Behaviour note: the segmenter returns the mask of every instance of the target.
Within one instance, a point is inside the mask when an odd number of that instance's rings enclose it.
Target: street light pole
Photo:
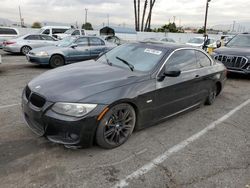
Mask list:
[[[212,0],[207,0],[206,5],[205,19],[204,28],[204,42],[203,49],[205,49],[205,43],[208,36],[207,33],[207,20],[208,14],[209,2]]]
[[[86,27],[88,13],[88,9],[86,7],[85,9],[85,25]]]

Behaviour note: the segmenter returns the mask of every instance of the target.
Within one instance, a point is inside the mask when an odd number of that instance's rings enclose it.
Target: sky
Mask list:
[[[111,24],[119,25],[133,26],[134,22],[134,15],[133,0],[0,0],[1,5],[0,8],[0,18],[5,18],[14,21],[19,21],[18,6],[20,5],[25,23],[31,24],[36,21],[42,22],[47,21],[67,23],[75,23],[76,21],[81,25],[85,19],[85,8],[88,8],[88,21],[92,23],[94,26],[98,26],[104,23],[107,24],[107,16],[109,13],[109,19]],[[156,0],[152,20],[153,26],[159,26],[169,22],[169,18],[172,23],[175,15],[176,24],[195,26],[199,27],[203,25],[206,0]],[[208,25],[211,26],[219,24],[232,24],[234,20],[238,22],[243,22],[250,21],[249,13],[250,1],[248,0],[239,0],[235,1],[225,0],[211,0],[210,4],[208,21]],[[142,8],[145,0],[141,0],[141,6]]]

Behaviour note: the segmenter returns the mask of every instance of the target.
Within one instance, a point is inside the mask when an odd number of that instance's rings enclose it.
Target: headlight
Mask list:
[[[77,117],[81,117],[87,114],[93,110],[97,105],[98,104],[89,104],[71,103],[67,103],[57,102],[59,103],[55,103],[52,108],[53,111],[59,114],[61,114],[69,116]]]
[[[39,52],[34,54],[37,56],[49,56],[47,52],[43,51]]]

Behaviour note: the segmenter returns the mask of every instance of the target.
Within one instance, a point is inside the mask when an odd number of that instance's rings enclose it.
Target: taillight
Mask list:
[[[15,44],[17,42],[6,41],[3,43],[6,47],[8,45]]]

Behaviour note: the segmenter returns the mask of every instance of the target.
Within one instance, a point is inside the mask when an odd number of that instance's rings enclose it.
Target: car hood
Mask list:
[[[145,74],[138,73],[128,70],[113,66],[110,66],[106,64],[97,62],[93,60],[85,61],[86,62],[77,63],[54,69],[46,72],[37,77],[31,81],[28,85],[32,91],[37,93],[45,97],[48,101],[55,102],[79,102],[88,97],[114,88],[119,87],[141,81],[147,77]]]
[[[220,54],[227,55],[231,55],[246,56],[250,56],[250,48],[242,48],[236,47],[238,48],[234,47],[222,47],[217,49],[213,52]]]

